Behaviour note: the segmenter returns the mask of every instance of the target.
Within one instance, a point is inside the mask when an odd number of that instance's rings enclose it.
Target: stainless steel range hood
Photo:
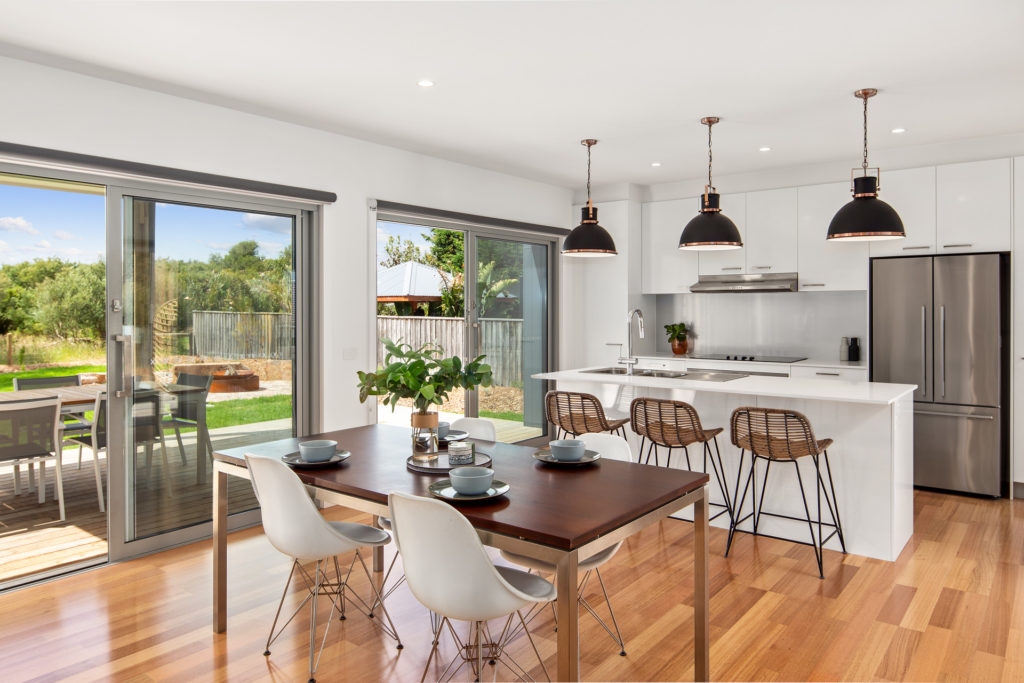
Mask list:
[[[798,273],[772,273],[770,274],[745,274],[700,276],[698,282],[690,286],[690,291],[696,293],[727,292],[793,292],[798,291]]]

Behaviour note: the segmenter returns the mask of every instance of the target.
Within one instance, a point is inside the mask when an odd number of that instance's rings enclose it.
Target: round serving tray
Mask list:
[[[490,455],[477,451],[473,462],[453,465],[449,463],[448,457],[448,453],[443,451],[438,453],[437,459],[425,462],[415,460],[415,456],[410,456],[407,460],[407,469],[420,473],[431,474],[445,474],[455,467],[468,466],[489,466],[493,460]]]

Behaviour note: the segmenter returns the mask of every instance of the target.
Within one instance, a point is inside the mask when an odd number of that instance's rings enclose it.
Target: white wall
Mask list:
[[[571,199],[570,190],[496,173],[220,107],[12,59],[0,58],[0,80],[4,89],[4,104],[0,109],[0,139],[9,142],[336,192],[340,200],[324,210],[323,290],[324,294],[324,428],[333,429],[372,422],[371,407],[359,404],[355,388],[356,372],[374,366],[375,310],[372,291],[375,234],[368,221],[367,201],[372,198],[553,226],[564,226]]]

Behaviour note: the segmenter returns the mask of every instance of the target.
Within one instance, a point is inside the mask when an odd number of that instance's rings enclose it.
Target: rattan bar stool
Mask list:
[[[576,436],[585,433],[600,432],[618,433],[625,438],[626,436],[625,425],[629,423],[630,419],[608,419],[600,402],[595,396],[587,393],[554,390],[547,392],[545,398],[546,419],[556,427],[555,439],[566,435]]]
[[[641,436],[639,456],[644,456],[644,447],[648,448],[643,463],[649,463],[653,452],[655,465],[659,465],[659,447],[667,448],[666,467],[670,467],[673,449],[682,447],[686,460],[686,469],[693,471],[688,449],[689,445],[701,444],[703,452],[703,471],[708,472],[708,461],[725,503],[708,503],[723,509],[711,516],[712,520],[723,514],[728,514],[731,521],[733,513],[717,438],[724,428],[704,429],[695,408],[686,402],[675,400],[639,397],[632,401],[630,408],[630,418],[632,430]],[[710,450],[714,443],[714,455]]]
[[[729,531],[725,555],[727,558],[738,525],[748,519],[753,518],[753,534],[757,535],[758,523],[762,515],[804,521],[802,518],[762,511],[762,506],[770,468],[773,462],[792,463],[796,472],[804,509],[819,572],[819,577],[823,579],[823,544],[837,535],[844,555],[846,549],[827,452],[827,448],[833,443],[832,439],[817,440],[807,418],[799,412],[779,409],[741,407],[734,411],[731,418],[731,442],[741,450],[734,500],[739,500],[734,509],[733,522]],[[817,520],[812,520],[798,461],[802,457],[811,457],[815,467],[817,499]],[[752,457],[741,499],[739,495],[740,482],[743,476],[743,460],[748,451]],[[755,473],[758,460],[766,461],[759,501]],[[740,517],[748,492],[752,491],[752,508],[750,514]],[[822,522],[822,496],[825,501],[832,523]],[[833,529],[827,536],[822,538],[822,527]],[[827,489],[822,474],[821,461],[828,479]],[[806,542],[793,541],[807,546]],[[815,521],[818,530],[815,536]]]

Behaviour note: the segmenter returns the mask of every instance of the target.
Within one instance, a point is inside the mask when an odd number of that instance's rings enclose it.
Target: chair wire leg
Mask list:
[[[362,605],[367,614],[385,634],[397,641],[396,650],[405,648],[385,604],[380,592],[374,583],[368,567],[359,550],[357,548],[353,564],[357,559],[364,571],[373,593],[373,605],[380,604],[381,611],[384,621],[375,618],[371,606],[354,591],[350,591],[353,599]]]
[[[608,608],[614,630],[614,635],[602,619],[601,620],[591,606],[580,596],[582,602],[586,608],[601,624],[613,639],[620,646],[620,656],[626,656],[623,639],[604,583],[603,578],[599,569],[595,568],[594,571],[596,575],[606,604]]]
[[[753,482],[754,496],[754,500],[758,502],[756,509],[756,513],[754,517],[754,534],[756,535],[760,519],[762,515],[763,505],[765,493],[767,489],[767,482],[772,460],[763,458],[766,463],[764,477],[762,483],[760,500],[757,499],[757,486],[756,475]],[[753,461],[755,464],[759,456],[754,456]]]

